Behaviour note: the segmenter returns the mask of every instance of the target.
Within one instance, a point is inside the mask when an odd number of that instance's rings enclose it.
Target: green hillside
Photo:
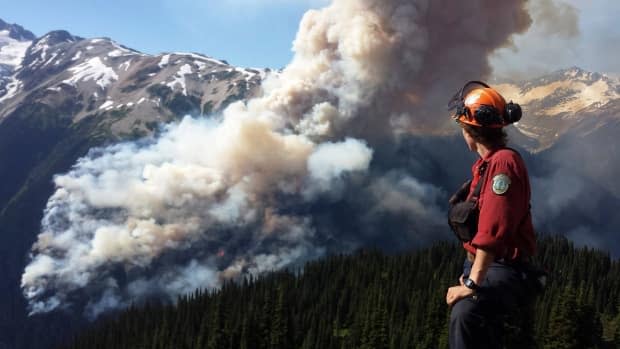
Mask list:
[[[455,244],[440,243],[428,249],[392,256],[376,251],[361,251],[351,255],[333,256],[307,264],[302,271],[276,272],[237,284],[231,282],[215,293],[198,291],[178,300],[176,305],[147,304],[133,307],[106,320],[101,320],[66,347],[71,349],[86,348],[392,348],[447,348],[447,322],[449,310],[444,302],[445,290],[457,281],[464,254]],[[620,263],[605,253],[587,248],[577,248],[564,238],[546,238],[541,241],[537,262],[551,270],[553,275],[548,288],[535,306],[533,329],[538,348],[616,348],[620,343],[620,316],[618,312],[620,289]],[[522,340],[527,328],[510,325],[507,347],[524,347],[516,339]]]

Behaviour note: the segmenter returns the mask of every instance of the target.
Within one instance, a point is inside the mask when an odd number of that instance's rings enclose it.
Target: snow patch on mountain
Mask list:
[[[54,53],[53,53],[49,59],[43,64],[43,68],[44,67],[48,65],[54,61],[54,60],[58,55],[58,53],[56,52]]]
[[[199,71],[203,71],[207,66],[207,64],[205,62],[201,61],[194,61],[193,63],[197,66],[198,70]]]
[[[0,96],[0,102],[2,102],[11,98],[17,94],[21,89],[22,85],[21,81],[13,77],[12,77],[10,82],[8,83],[6,87],[7,91],[3,96]]]
[[[102,110],[107,110],[111,109],[114,103],[113,101],[109,100],[107,100],[97,109]]]
[[[159,63],[158,64],[159,67],[162,68],[169,64],[170,54],[167,54],[163,55]]]
[[[95,57],[74,67],[69,69],[73,74],[72,77],[63,81],[65,83],[73,85],[80,81],[86,81],[93,80],[103,89],[112,82],[118,80],[118,76],[114,70],[103,63],[99,57]]]
[[[614,100],[620,97],[616,91],[610,89],[610,87],[605,81],[597,81],[596,83],[589,85],[577,83],[572,86],[577,88],[577,92],[574,97],[556,106],[545,110],[545,115],[554,115],[582,110],[589,107],[601,107],[607,104],[609,101]]]
[[[109,57],[119,57],[125,55],[125,54],[126,53],[121,50],[116,49],[112,51],[111,51],[106,55]]]
[[[133,55],[141,55],[139,52],[129,49],[113,41],[109,40],[106,40],[115,48],[107,54],[110,57],[115,57]]]
[[[186,80],[185,76],[187,75],[191,75],[193,72],[191,66],[188,64],[184,64],[174,76],[174,80],[166,84],[166,85],[172,89],[174,89],[177,84],[181,85],[182,90],[184,95],[187,95]]]
[[[0,33],[0,65],[6,65],[15,68],[21,65],[27,49],[31,45],[32,41],[19,41],[14,39],[9,36],[10,32],[7,30],[2,30]]]
[[[219,65],[228,65],[228,64],[220,60],[219,60],[206,56],[193,53],[176,52],[173,54],[181,56],[188,56],[198,60],[209,62]]]
[[[606,105],[607,103],[620,97],[617,90],[612,86],[608,80],[600,79],[594,82],[588,81],[574,80],[574,75],[568,75],[566,80],[554,81],[544,85],[532,87],[525,89],[520,86],[512,84],[502,84],[495,86],[507,99],[516,101],[522,105],[527,105],[551,97],[555,94],[559,96],[553,105],[542,109],[537,112],[543,115],[552,116],[564,113],[574,113],[589,107],[600,107]]]
[[[125,70],[123,71],[127,71],[131,65],[132,59],[128,59],[130,60],[124,62],[119,65],[119,68]]]
[[[49,50],[49,46],[46,41],[47,40],[39,40],[35,45],[32,50],[32,53],[37,53],[41,52],[38,56],[42,59],[40,60],[45,60],[47,53],[48,48]]]

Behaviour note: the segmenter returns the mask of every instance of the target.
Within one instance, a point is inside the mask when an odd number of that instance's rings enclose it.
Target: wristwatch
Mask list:
[[[480,287],[472,280],[472,279],[468,278],[464,280],[464,286],[475,291],[478,291]]]

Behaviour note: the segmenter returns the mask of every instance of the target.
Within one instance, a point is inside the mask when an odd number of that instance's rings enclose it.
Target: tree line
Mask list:
[[[68,349],[125,348],[179,349],[208,348],[212,349],[331,348],[447,348],[447,329],[449,310],[444,300],[446,289],[456,283],[461,271],[464,255],[461,247],[451,243],[440,242],[430,248],[397,255],[387,255],[377,250],[362,250],[350,255],[336,255],[308,263],[300,270],[279,271],[226,284],[219,290],[198,290],[179,298],[176,304],[149,303],[134,306],[96,322],[64,347]],[[535,263],[550,270],[550,278],[544,293],[539,297],[523,323],[506,322],[506,347],[523,348],[525,344],[537,348],[620,348],[620,319],[619,310],[620,282],[620,263],[607,253],[584,247],[577,248],[563,237],[545,237],[540,240]]]

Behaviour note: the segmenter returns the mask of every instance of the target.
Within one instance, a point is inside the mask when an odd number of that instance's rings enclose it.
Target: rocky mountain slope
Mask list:
[[[617,79],[598,73],[589,72],[573,66],[533,80],[516,83],[503,83],[496,85],[505,97],[521,104],[524,110],[524,119],[516,125],[518,130],[529,140],[527,144],[530,151],[540,151],[551,147],[567,133],[578,133],[585,136],[594,132],[599,128],[620,119],[620,83]]]
[[[0,21],[0,165],[0,256],[0,272],[4,277],[0,294],[0,348],[41,348],[41,342],[37,337],[46,336],[50,345],[81,321],[59,314],[33,319],[27,317],[26,305],[19,289],[20,277],[28,252],[40,227],[41,216],[47,199],[53,191],[52,176],[65,172],[92,148],[114,142],[145,136],[155,132],[160,124],[191,114],[195,116],[214,113],[235,101],[253,95],[269,70],[237,68],[219,60],[193,53],[169,53],[158,55],[147,55],[125,47],[107,38],[84,39],[64,31],[54,31],[38,37],[19,26]],[[53,324],[62,324],[62,330]]]
[[[11,75],[7,77],[4,93],[0,93],[0,120],[5,119],[15,113],[19,114],[26,105],[34,106],[43,105],[55,111],[59,117],[65,118],[74,123],[88,117],[96,117],[115,137],[130,134],[145,134],[153,130],[157,123],[166,122],[185,114],[207,114],[220,109],[232,102],[249,96],[266,74],[266,70],[243,69],[231,66],[223,61],[192,53],[172,53],[153,56],[144,54],[125,47],[107,38],[85,39],[63,31],[54,31],[32,41],[7,40],[7,52],[5,61],[12,63]],[[20,62],[20,50],[24,51]]]

